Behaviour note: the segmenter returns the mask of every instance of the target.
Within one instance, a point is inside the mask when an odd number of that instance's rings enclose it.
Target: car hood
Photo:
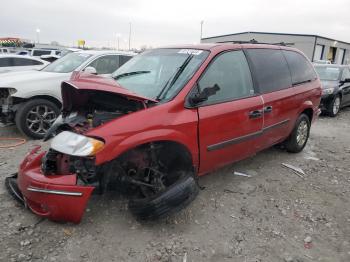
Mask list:
[[[69,79],[72,73],[59,73],[40,71],[32,70],[30,71],[23,71],[0,74],[0,88],[15,88],[17,91],[11,96],[23,98],[28,98],[37,95],[49,95],[61,100],[60,92],[60,88],[61,82]]]
[[[63,111],[71,111],[73,107],[78,107],[86,102],[87,97],[94,92],[99,91],[113,93],[118,94],[127,98],[133,100],[141,101],[146,103],[150,101],[153,102],[158,102],[156,100],[142,96],[129,90],[124,88],[120,85],[112,78],[103,77],[95,75],[89,74],[79,73],[73,76],[69,81],[64,81],[61,86],[62,97],[63,103]]]
[[[24,71],[12,72],[4,73],[0,75],[0,87],[15,87],[16,89],[16,85],[29,82],[54,79],[60,78],[67,78],[67,73],[59,73],[49,72],[34,70],[27,70],[29,71]]]
[[[321,80],[322,87],[323,89],[330,88],[335,88],[339,86],[339,82],[337,81]]]

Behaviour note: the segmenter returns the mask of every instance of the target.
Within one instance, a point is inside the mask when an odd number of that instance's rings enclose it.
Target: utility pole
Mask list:
[[[200,43],[202,39],[203,29],[203,25],[204,21],[203,19],[200,23]]]
[[[129,22],[129,52],[131,48],[131,22]]]
[[[40,32],[40,30],[38,27],[36,30],[37,44],[39,44],[40,40],[39,36]]]
[[[119,45],[120,41],[121,34],[117,33],[116,35],[117,39],[117,48],[118,52],[120,49],[120,43]]]

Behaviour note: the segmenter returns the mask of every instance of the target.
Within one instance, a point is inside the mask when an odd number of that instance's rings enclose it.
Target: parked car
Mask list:
[[[315,63],[313,64],[332,64],[330,60],[317,60],[313,62]]]
[[[69,53],[74,52],[82,51],[82,49],[72,48],[66,48],[55,52],[54,54],[45,54],[40,56],[41,59],[47,61],[51,63],[55,61],[61,57],[64,56]]]
[[[31,51],[29,50],[18,50],[16,53],[16,55],[19,55],[26,56],[31,54]]]
[[[284,143],[287,151],[295,153],[302,151],[308,140],[311,124],[320,112],[321,84],[310,62],[300,51],[291,48],[268,45],[213,44],[209,45],[182,46],[149,50],[135,57],[120,68],[108,79],[93,75],[78,75],[73,79],[62,83],[63,106],[62,115],[52,126],[45,139],[52,137],[50,150],[42,152],[39,147],[30,152],[20,166],[18,175],[6,179],[6,185],[17,199],[22,199],[34,213],[56,221],[71,221],[77,223],[81,220],[87,202],[93,190],[102,193],[108,190],[118,190],[130,197],[129,208],[133,214],[142,219],[153,219],[164,216],[182,208],[194,199],[198,192],[197,177],[212,171],[222,166],[248,157],[275,144]]]
[[[350,105],[350,67],[347,65],[332,65],[326,64],[324,65],[314,65],[315,69],[319,76],[322,83],[322,92],[321,107],[322,111],[329,114],[330,116],[335,117],[338,113],[341,108]]]
[[[37,48],[33,48],[30,55],[36,57],[41,57],[43,55],[59,55],[61,52],[61,50],[57,49],[51,49]]]
[[[18,128],[21,132],[29,137],[36,139],[41,139],[60,113],[61,101],[61,82],[69,79],[73,73],[81,71],[107,76],[116,70],[121,65],[131,58],[134,54],[126,52],[102,51],[82,51],[68,54],[45,67],[39,71],[30,71],[16,72],[1,74],[0,81],[0,122],[5,123],[15,123]]]
[[[0,48],[0,54],[10,54],[11,53],[11,49],[9,48]]]
[[[38,70],[43,68],[44,67],[50,63],[48,62],[34,57],[19,55],[0,55],[0,73],[4,73],[16,71],[34,70]]]

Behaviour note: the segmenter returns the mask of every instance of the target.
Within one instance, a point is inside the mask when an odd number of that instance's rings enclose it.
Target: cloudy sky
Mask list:
[[[203,37],[246,31],[258,31],[315,34],[350,42],[350,0],[335,0],[331,1],[321,0],[264,0],[245,0],[241,1],[227,0],[206,1],[176,0],[71,0],[11,0],[2,2],[0,20],[0,37],[19,37],[32,40],[36,40],[36,28],[40,28],[40,41],[47,43],[54,41],[67,45],[76,45],[77,39],[85,39],[88,46],[103,46],[116,47],[117,35],[120,34],[120,47],[127,48],[128,42],[129,22],[132,26],[131,46],[137,48],[143,45],[155,47],[169,44],[190,43],[198,43],[200,36],[200,21],[204,19],[203,32]]]

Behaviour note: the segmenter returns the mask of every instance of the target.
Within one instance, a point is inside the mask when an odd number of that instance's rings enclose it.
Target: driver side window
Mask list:
[[[204,74],[198,83],[201,91],[205,88],[212,87],[216,84],[220,89],[213,95],[208,97],[208,100],[204,103],[207,104],[229,101],[254,95],[254,90],[250,70],[243,51],[232,51],[223,53],[217,56],[213,62],[209,66]]]
[[[350,70],[347,68],[345,68],[343,72],[342,79],[340,80],[350,79]]]
[[[88,65],[89,66],[94,67],[96,70],[97,74],[110,74],[114,72],[119,66],[119,56],[115,55],[106,55],[108,56],[103,56],[98,58]]]

